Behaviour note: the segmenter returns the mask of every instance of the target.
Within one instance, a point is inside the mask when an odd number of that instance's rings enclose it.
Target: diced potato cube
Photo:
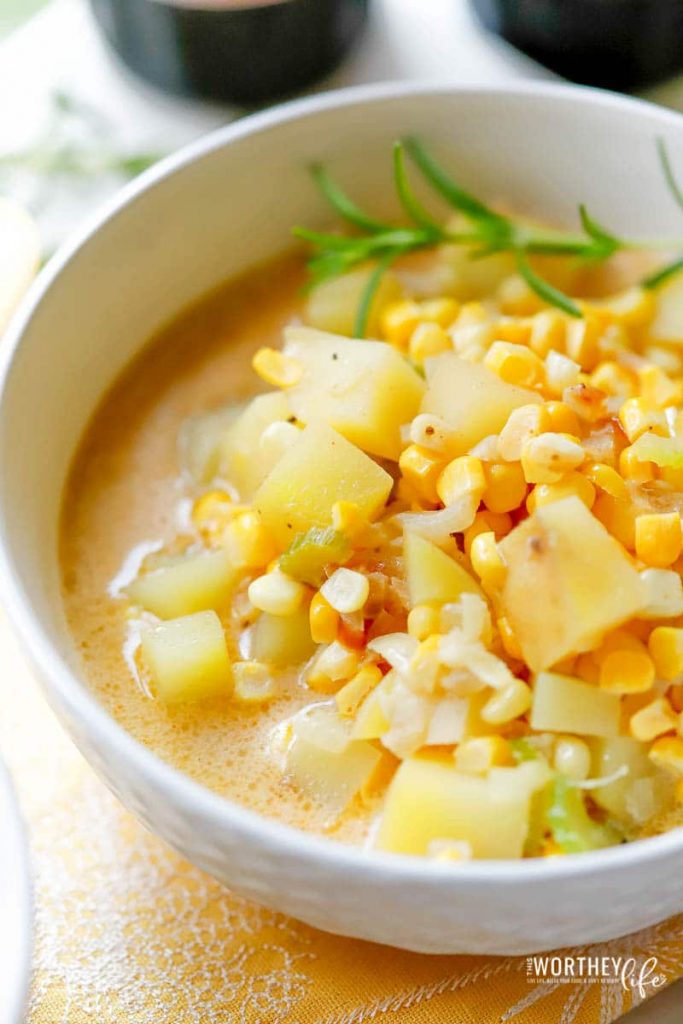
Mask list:
[[[303,327],[285,328],[285,354],[297,360],[304,368],[302,380],[288,391],[288,399],[295,415],[305,423],[324,421],[357,446],[370,454],[397,460],[401,449],[400,427],[411,421],[417,413],[425,390],[424,381],[394,347],[384,342],[353,340]]]
[[[370,743],[351,739],[348,720],[342,719],[334,709],[323,705],[309,709],[295,717],[292,739],[287,751],[285,770],[302,792],[308,795],[335,816],[341,813],[355,795],[369,779],[381,759],[381,752]]]
[[[593,647],[604,633],[634,616],[645,603],[644,587],[622,548],[578,498],[570,497],[539,508],[499,543],[499,551],[508,569],[502,595],[503,607],[527,662],[534,671],[550,667],[566,656]]]
[[[379,739],[390,727],[390,723],[382,703],[387,699],[393,685],[395,677],[393,672],[389,672],[384,678],[365,699],[358,710],[353,726],[352,733],[354,739],[362,740]]]
[[[430,758],[420,755],[404,760],[394,777],[388,791],[376,843],[378,849],[424,856],[433,840],[464,840],[470,844],[474,858],[521,858],[528,830],[532,794],[547,781],[547,773],[542,776],[531,761],[513,768],[494,767],[486,776],[468,775],[457,770],[451,758]]]
[[[142,656],[151,677],[156,695],[167,704],[198,701],[210,697],[228,696],[232,693],[233,677],[223,628],[215,611],[204,611],[170,620],[150,629],[144,633],[141,643]]]
[[[535,679],[530,720],[533,730],[606,737],[616,736],[619,732],[620,714],[620,695],[608,692],[592,684],[570,677],[552,673],[541,672]]]
[[[591,797],[596,803],[607,811],[610,816],[628,825],[645,825],[645,818],[639,817],[639,801],[634,798],[634,785],[638,780],[653,779],[659,775],[647,753],[648,745],[627,736],[615,736],[610,738],[596,740],[591,743],[592,763],[591,776],[597,778],[610,776],[624,767],[628,770],[623,776],[604,786],[591,789]],[[662,786],[659,790],[661,802],[659,809],[663,808],[665,797]]]
[[[308,605],[304,604],[290,616],[273,615],[265,612],[260,615],[253,628],[251,656],[259,661],[279,667],[287,667],[301,664],[311,656],[315,649],[310,630]]]
[[[230,597],[240,575],[225,551],[213,551],[187,556],[137,578],[126,590],[131,600],[162,619],[170,619],[224,606]]]
[[[541,402],[540,396],[535,392],[503,382],[493,371],[482,365],[468,362],[451,353],[445,353],[426,359],[425,366],[428,387],[420,411],[437,415],[446,421],[456,434],[451,454],[457,455],[466,453],[485,437],[499,433],[513,410],[521,406]]]
[[[180,463],[195,481],[201,484],[207,484],[219,474],[221,459],[221,451],[226,435],[238,416],[238,410],[233,405],[188,418],[182,425],[178,438]]]
[[[416,533],[407,531],[404,537],[403,550],[411,607],[424,604],[456,602],[462,593],[474,593],[483,597],[481,590],[474,578],[457,562],[434,544]]]
[[[306,319],[313,327],[321,330],[352,337],[354,332],[356,318],[363,294],[374,269],[373,265],[355,269],[349,272],[323,282],[312,289],[307,304]],[[399,281],[390,270],[383,275],[370,310],[367,333],[370,337],[377,336],[379,329],[379,316],[383,307],[390,302],[400,298],[402,290]]]
[[[282,549],[286,549],[295,536],[313,527],[326,527],[332,524],[332,510],[335,503],[341,500],[355,502],[362,517],[371,519],[384,505],[393,485],[392,477],[369,457],[326,424],[316,423],[308,426],[302,433],[301,437],[285,454],[267,476],[254,498],[254,504],[265,526]]]
[[[259,443],[264,431],[273,423],[287,420],[292,414],[286,395],[280,391],[255,396],[249,403],[233,425],[225,434],[222,444],[220,461],[222,474],[237,490],[241,498],[249,500],[275,464],[260,448]]]

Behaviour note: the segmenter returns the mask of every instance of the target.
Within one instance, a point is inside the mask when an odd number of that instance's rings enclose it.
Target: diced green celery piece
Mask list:
[[[683,467],[683,442],[680,438],[664,437],[648,432],[643,434],[636,440],[631,448],[633,455],[638,461],[651,462],[660,467],[668,467],[679,468]]]
[[[283,572],[297,580],[318,587],[324,582],[324,568],[329,564],[341,565],[349,559],[350,547],[347,537],[332,528],[320,528],[314,527],[305,532],[297,534],[288,548],[280,558],[280,567]]]
[[[539,758],[540,755],[537,749],[524,737],[518,737],[508,741],[513,758],[516,763],[535,760]]]
[[[593,850],[617,844],[621,841],[621,837],[617,831],[609,825],[599,823],[591,819],[586,809],[581,791],[570,783],[566,777],[558,775],[552,785],[547,815],[547,820],[555,842],[566,853],[574,853]]]

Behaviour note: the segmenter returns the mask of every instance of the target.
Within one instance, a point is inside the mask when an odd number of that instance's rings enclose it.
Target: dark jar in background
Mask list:
[[[579,83],[627,91],[645,87],[672,75],[683,68],[683,0],[469,0],[482,23],[531,57],[562,76]]]
[[[300,90],[332,70],[344,55],[365,21],[368,0],[90,0],[94,15],[111,46],[131,69],[162,89],[179,94],[245,104],[263,103]]]

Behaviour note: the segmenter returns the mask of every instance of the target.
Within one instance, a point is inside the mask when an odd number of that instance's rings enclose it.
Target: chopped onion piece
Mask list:
[[[447,422],[435,414],[422,413],[415,417],[409,427],[409,440],[422,447],[441,452],[447,449],[454,439],[454,432]]]
[[[575,788],[587,790],[596,789],[610,784],[628,775],[630,770],[627,765],[622,765],[609,775],[597,778],[581,780],[568,780],[567,785]]]
[[[479,501],[470,494],[464,494],[457,502],[443,509],[434,512],[400,513],[394,518],[400,523],[404,529],[417,533],[421,536],[438,544],[446,542],[454,533],[464,532],[474,521]]]
[[[475,445],[470,451],[470,455],[476,457],[485,462],[493,462],[500,459],[500,455],[498,451],[498,435],[492,434],[484,438]]]
[[[375,652],[392,667],[400,671],[406,671],[418,647],[418,640],[406,633],[397,632],[383,635],[372,640],[367,645],[368,649]]]

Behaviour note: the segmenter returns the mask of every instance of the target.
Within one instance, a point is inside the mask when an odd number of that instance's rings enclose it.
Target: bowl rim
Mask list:
[[[18,950],[16,957],[18,972],[14,978],[7,979],[10,989],[5,1003],[10,1012],[6,1024],[18,1024],[22,1020],[28,994],[33,942],[33,886],[28,838],[16,792],[7,766],[0,759],[0,806],[6,813],[3,817],[3,825],[7,825],[7,831],[3,833],[3,841],[8,851],[8,859],[15,869],[7,882],[14,892],[16,916],[6,924],[12,928]]]
[[[200,817],[229,832],[234,830],[254,844],[338,872],[361,872],[369,882],[393,881],[430,887],[443,885],[446,880],[453,885],[541,880],[568,881],[594,874],[604,876],[618,869],[649,866],[683,851],[683,828],[678,827],[663,834],[600,850],[554,858],[532,858],[516,860],[472,860],[461,865],[341,843],[264,816],[206,788],[166,762],[132,737],[101,705],[83,677],[71,668],[57,645],[53,643],[24,590],[7,536],[4,500],[0,494],[0,598],[25,652],[40,669],[41,684],[81,725],[93,742],[132,766],[188,816]],[[148,190],[190,164],[242,139],[302,119],[346,107],[401,101],[411,97],[458,95],[538,100],[641,114],[656,126],[683,129],[683,118],[677,113],[642,100],[593,88],[532,81],[497,85],[455,84],[451,82],[389,82],[351,87],[300,98],[250,115],[208,133],[158,162],[106,201],[54,255],[31,286],[5,335],[0,356],[0,407],[7,390],[22,338],[39,304],[80,249],[110,220]]]

